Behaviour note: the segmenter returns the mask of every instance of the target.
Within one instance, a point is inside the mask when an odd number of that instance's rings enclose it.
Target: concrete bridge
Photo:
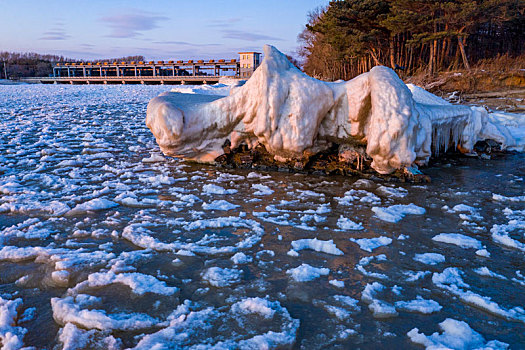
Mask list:
[[[97,62],[57,63],[53,70],[53,75],[49,77],[39,77],[21,78],[20,81],[31,83],[58,84],[209,84],[218,83],[220,79],[226,78],[239,79],[248,79],[260,63],[260,53],[254,52],[240,52],[240,59],[198,60],[177,61]]]

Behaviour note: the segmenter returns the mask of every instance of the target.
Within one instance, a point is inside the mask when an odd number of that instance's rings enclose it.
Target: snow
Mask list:
[[[375,281],[374,283],[366,285],[362,293],[361,300],[367,304],[369,309],[372,313],[373,317],[381,319],[386,318],[394,317],[398,315],[398,313],[395,307],[381,300],[375,298],[375,295],[379,292],[383,291],[385,288],[383,285]]]
[[[118,206],[118,203],[102,198],[96,198],[77,205],[66,214],[72,215],[76,215],[83,214],[89,211],[92,211],[108,209]]]
[[[334,286],[338,288],[344,288],[345,284],[344,281],[337,280],[333,279],[334,280],[330,280],[329,283]]]
[[[205,184],[202,189],[204,194],[212,194],[221,195],[232,194],[237,193],[237,190],[233,189],[225,189],[222,187],[217,185],[211,184]]]
[[[235,313],[241,313],[248,314],[253,313],[258,314],[267,319],[273,318],[275,311],[272,307],[271,303],[267,299],[263,299],[258,297],[255,298],[248,298],[236,303],[232,307],[232,311]]]
[[[496,340],[486,342],[483,336],[474,330],[465,322],[449,318],[438,324],[443,332],[442,334],[436,332],[429,336],[419,332],[419,328],[414,328],[407,333],[407,335],[413,343],[425,346],[425,348],[431,350],[436,349],[491,349],[495,350],[508,348],[508,344],[503,343]]]
[[[121,341],[110,335],[100,334],[95,330],[84,330],[75,326],[73,323],[67,323],[59,332],[58,340],[63,344],[62,350],[70,350],[88,348],[97,348],[111,350],[118,350],[122,348]]]
[[[227,287],[240,282],[242,270],[216,267],[212,267],[205,270],[202,274],[202,279],[212,286],[217,287]]]
[[[299,327],[299,320],[293,319],[285,308],[277,301],[273,301],[263,298],[246,298],[235,303],[229,307],[222,308],[222,312],[212,308],[197,309],[195,305],[187,300],[176,308],[168,317],[168,325],[156,332],[142,336],[138,343],[133,349],[137,350],[156,349],[177,349],[186,348],[205,349],[209,348],[218,349],[259,349],[286,348],[292,346],[296,339],[296,334]],[[230,334],[226,339],[216,336],[216,331],[226,324],[232,324],[244,330],[243,335],[236,332]],[[257,319],[253,317],[259,317],[267,322],[253,324]]]
[[[454,233],[442,233],[433,237],[432,240],[439,242],[457,245],[462,248],[473,248],[479,250],[484,248],[481,242],[476,239],[462,234]]]
[[[399,301],[395,303],[396,308],[401,310],[405,310],[411,312],[418,312],[422,314],[429,314],[440,311],[442,307],[439,303],[433,300],[427,300],[418,295],[415,300],[405,301]]]
[[[90,306],[100,304],[99,298],[83,294],[73,296],[67,296],[63,298],[52,298],[51,303],[54,319],[58,324],[63,325],[70,323],[89,329],[110,330],[114,329],[119,330],[133,330],[146,329],[156,325],[160,321],[145,314],[136,313],[130,314],[121,313],[115,314],[107,314],[104,310],[94,309],[82,309],[83,306]]]
[[[379,247],[388,245],[392,243],[392,239],[388,237],[382,236],[378,237],[372,238],[362,238],[358,239],[350,238],[350,241],[357,243],[361,249],[370,252]]]
[[[203,202],[202,207],[205,210],[218,210],[225,211],[232,210],[239,207],[239,205],[233,204],[225,200],[215,200],[210,203]]]
[[[303,263],[303,264],[295,268],[289,269],[286,272],[291,278],[297,282],[306,282],[311,281],[319,277],[324,275],[328,275],[330,271],[328,268],[320,268],[311,266],[307,264]]]
[[[448,291],[467,304],[472,305],[480,309],[492,314],[506,319],[520,321],[525,324],[525,311],[521,306],[517,306],[510,309],[505,309],[495,302],[489,297],[478,294],[469,290],[463,289],[471,287],[462,279],[463,272],[456,268],[448,267],[441,273],[434,273],[432,277],[433,283],[440,288]]]
[[[174,92],[186,94],[196,94],[211,95],[228,96],[230,92],[230,88],[235,85],[220,83],[210,85],[206,85],[208,84],[193,86],[189,85],[185,86],[178,86],[171,89],[171,92]]]
[[[418,261],[424,264],[433,265],[435,265],[445,261],[445,257],[441,254],[437,253],[424,253],[420,254],[416,254],[414,258],[414,260]]]
[[[492,199],[496,201],[501,201],[520,202],[524,202],[525,200],[525,195],[523,196],[519,196],[509,197],[493,193],[492,195]]]
[[[308,249],[313,250],[317,252],[321,252],[334,255],[345,255],[340,249],[339,250],[333,242],[333,240],[326,241],[315,239],[303,239],[292,241],[291,244],[295,251],[299,251],[304,249]]]
[[[264,60],[248,81],[241,87],[231,90],[230,95],[211,102],[198,102],[188,103],[187,95],[176,92],[166,92],[151,100],[148,106],[146,123],[154,135],[161,149],[165,154],[203,162],[211,163],[223,153],[222,146],[229,139],[233,148],[244,142],[249,148],[261,143],[279,162],[303,157],[305,153],[322,151],[330,146],[329,141],[344,145],[366,140],[366,152],[373,160],[371,167],[380,173],[390,173],[397,169],[412,166],[414,162],[426,163],[431,155],[431,146],[439,153],[441,148],[449,144],[451,135],[453,142],[471,150],[477,140],[489,138],[503,143],[504,147],[516,147],[520,140],[500,121],[495,118],[490,118],[483,108],[452,105],[414,86],[408,86],[389,68],[378,66],[348,82],[326,83],[307,76],[294,67],[281,52],[268,44],[264,48]]]
[[[238,265],[240,264],[244,264],[252,262],[253,259],[242,252],[239,252],[235,254],[230,258],[232,260],[234,264]]]
[[[271,195],[274,191],[267,186],[262,184],[252,184],[252,189],[255,189],[254,195],[259,196]]]
[[[18,310],[22,304],[22,299],[18,298],[13,300],[9,300],[5,299],[0,296],[0,343],[2,346],[2,350],[15,350],[23,348],[23,338],[27,331],[25,328],[18,326]]]
[[[106,272],[100,272],[89,274],[87,281],[89,287],[99,287],[117,283],[123,284],[129,286],[133,292],[138,295],[142,295],[146,293],[152,293],[162,295],[172,295],[178,291],[178,288],[174,287],[168,287],[165,282],[160,281],[156,278],[152,276],[134,272],[132,273],[124,273],[116,274],[110,271]],[[81,288],[80,283],[75,289]]]
[[[344,217],[341,215],[337,221],[337,225],[340,229],[345,231],[350,230],[354,231],[355,230],[363,230],[364,228],[361,223],[357,223],[349,219]]]
[[[380,220],[392,223],[398,222],[402,219],[408,214],[417,215],[423,215],[427,211],[423,208],[415,205],[411,203],[412,204],[406,205],[399,204],[386,207],[373,207],[372,210],[375,214]]]
[[[498,274],[492,271],[485,266],[482,266],[482,267],[475,269],[474,268],[474,272],[482,276],[492,277],[504,280],[506,280],[508,279],[504,276],[500,274]]]

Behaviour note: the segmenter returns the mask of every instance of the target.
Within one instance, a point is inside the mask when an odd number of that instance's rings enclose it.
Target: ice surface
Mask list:
[[[144,122],[147,100],[172,87],[141,85],[82,86],[78,85],[23,85],[1,88],[0,97],[0,210],[0,296],[10,307],[2,309],[6,326],[19,347],[75,349],[76,345],[90,349],[153,348],[356,348],[380,342],[383,347],[413,347],[405,333],[416,326],[427,335],[437,330],[439,321],[459,315],[486,339],[498,339],[517,349],[523,342],[523,296],[525,270],[519,266],[523,255],[525,210],[523,196],[522,154],[511,154],[493,163],[475,160],[459,168],[432,168],[441,180],[423,186],[387,183],[373,179],[331,178],[274,172],[262,173],[203,166],[163,156]],[[370,208],[412,204],[426,209],[425,215],[408,215],[396,224],[380,221]],[[482,249],[467,251],[429,239],[443,232],[454,232],[481,241]],[[298,283],[286,272],[304,263],[324,273],[310,282]],[[292,242],[315,239],[328,251],[336,246],[344,255],[293,250]],[[365,250],[351,240],[381,238],[393,239],[388,247]],[[98,210],[83,209],[76,215],[66,214],[77,206],[89,203],[93,209],[102,198],[118,205]],[[428,252],[444,255],[446,261],[427,266],[413,258]],[[366,286],[377,281],[384,287],[372,294],[371,309],[359,296]],[[204,210],[203,205],[223,200],[238,207],[230,211]],[[186,94],[186,104],[211,101],[218,97]],[[422,314],[437,306],[429,301],[440,302],[441,311]],[[380,319],[399,312],[399,318]],[[216,288],[211,283],[226,284]]]
[[[494,118],[489,120],[487,112],[481,108],[452,105],[414,86],[407,87],[391,69],[378,66],[348,82],[326,83],[307,76],[294,67],[283,54],[273,47],[266,45],[264,49],[264,60],[244,86],[234,89],[229,96],[212,102],[188,105],[181,93],[173,92],[164,93],[149,102],[146,122],[164,153],[204,162],[212,162],[223,153],[222,146],[228,139],[234,148],[243,142],[250,147],[261,144],[279,161],[303,157],[305,153],[314,153],[328,148],[332,142],[351,145],[355,143],[366,142],[366,153],[373,159],[372,167],[380,173],[389,173],[397,169],[411,166],[415,161],[426,163],[431,155],[431,147],[438,153],[452,141],[471,151],[477,140],[489,138],[499,141],[505,146],[515,147],[518,141],[502,123],[497,123]]]

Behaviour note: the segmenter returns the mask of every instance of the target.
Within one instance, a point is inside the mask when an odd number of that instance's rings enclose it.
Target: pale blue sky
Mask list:
[[[319,6],[327,5],[329,0],[144,0],[140,1],[130,0],[0,0],[0,51],[32,52],[58,54],[73,58],[106,58],[139,54],[151,59],[234,58],[240,50],[261,50],[262,45],[268,43],[287,53],[292,53],[298,46],[296,38],[306,23],[308,12]]]

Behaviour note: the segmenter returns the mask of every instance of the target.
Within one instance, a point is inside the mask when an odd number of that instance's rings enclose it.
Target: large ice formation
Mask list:
[[[432,154],[438,154],[451,144],[458,146],[464,151],[470,151],[478,140],[491,139],[499,142],[505,147],[515,146],[515,140],[505,126],[492,123],[486,111],[482,108],[454,105],[415,86],[406,86],[392,69],[379,66],[349,81],[331,83],[320,81],[306,75],[292,65],[282,53],[267,44],[264,48],[265,59],[245,85],[231,89],[230,95],[222,98],[203,96],[199,99],[189,99],[176,92],[166,92],[151,100],[148,106],[146,123],[154,135],[161,149],[165,154],[202,162],[212,162],[223,153],[223,146],[226,140],[230,140],[232,149],[245,142],[250,148],[260,144],[279,161],[302,160],[337,143],[340,147],[340,152],[357,146],[366,147],[366,152],[373,161],[371,165],[377,172],[385,174],[415,164],[425,164]]]

